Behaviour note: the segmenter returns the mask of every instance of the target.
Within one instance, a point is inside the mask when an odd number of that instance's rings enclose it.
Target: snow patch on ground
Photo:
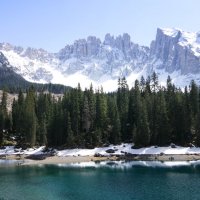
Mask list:
[[[130,144],[122,144],[120,145],[111,145],[108,147],[99,148],[89,149],[78,149],[64,150],[58,151],[58,156],[92,156],[96,154],[100,154],[104,156],[108,156],[111,154],[107,153],[106,154],[106,150],[111,149],[115,150],[115,153],[112,153],[112,155],[124,155],[124,152],[132,154],[136,154],[140,155],[151,154],[156,155],[161,153],[168,154],[193,154],[200,153],[200,148],[195,147],[189,148],[191,147],[184,147],[176,146],[176,148],[166,147],[157,147],[157,148],[153,146],[144,148],[136,149],[134,149],[130,148],[134,145]]]
[[[17,154],[24,155],[22,154],[27,155],[39,155],[44,153],[45,146],[43,146],[36,148],[31,148],[24,150],[23,150],[20,148],[14,148],[14,146],[8,146],[6,147],[4,148],[6,149],[0,149],[0,155],[19,155]]]
[[[164,147],[157,147],[153,146],[149,147],[136,149],[132,149],[133,144],[124,144],[126,143],[119,145],[111,145],[107,147],[96,148],[92,149],[71,149],[59,150],[55,150],[57,155],[57,156],[61,157],[72,156],[94,156],[95,154],[99,154],[104,156],[115,155],[124,155],[125,151],[126,153],[142,155],[148,154],[157,155],[162,153],[168,155],[166,154],[174,155],[199,154],[200,154],[200,148],[198,147],[187,147],[175,146],[175,148],[170,147],[172,146]],[[0,149],[0,155],[14,155],[19,154],[30,155],[34,155],[45,154],[44,149],[45,151],[45,146],[43,146],[36,148],[31,148],[24,150],[23,151],[20,147],[19,149],[15,149],[14,146],[8,146],[4,148],[6,149]],[[114,153],[107,153],[106,151],[111,149],[114,150]]]

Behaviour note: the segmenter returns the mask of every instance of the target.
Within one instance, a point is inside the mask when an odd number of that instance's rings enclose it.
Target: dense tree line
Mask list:
[[[190,86],[183,91],[175,87],[172,83],[170,77],[168,77],[166,87],[159,86],[157,74],[153,73],[153,75],[145,80],[142,76],[140,81],[136,80],[133,88],[129,89],[125,78],[119,79],[118,84],[118,91],[111,93],[105,94],[102,87],[95,91],[92,86],[88,89],[82,90],[80,86],[64,93],[62,98],[56,99],[51,93],[36,93],[34,87],[30,87],[25,94],[19,92],[18,100],[14,100],[11,114],[9,114],[6,108],[6,92],[3,93],[0,109],[0,143],[3,144],[7,135],[14,136],[18,144],[30,146],[39,145],[56,146],[72,148],[77,147],[83,147],[90,148],[110,143],[114,144],[118,144],[122,142],[133,142],[138,147],[153,145],[165,146],[174,143],[181,145],[188,145],[192,143],[200,147],[200,90],[193,80]]]
[[[38,92],[48,91],[54,93],[58,93],[56,94],[63,93],[71,89],[71,87],[63,86],[65,85],[46,83],[48,84],[32,83],[27,81],[22,77],[16,73],[11,69],[5,66],[4,67],[0,67],[0,88],[1,90],[4,89],[4,88],[11,93],[15,93],[20,91],[20,90],[24,92],[29,88],[32,86],[34,86],[35,90]]]

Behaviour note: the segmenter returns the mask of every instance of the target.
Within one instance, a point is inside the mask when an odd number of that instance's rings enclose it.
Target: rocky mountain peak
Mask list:
[[[99,39],[94,36],[88,36],[88,38],[86,39],[81,39],[77,40],[71,45],[67,45],[57,53],[57,56],[59,59],[64,61],[72,57],[79,58],[91,56],[95,56],[98,54],[100,47],[101,43],[100,39]]]
[[[83,58],[87,58],[94,57],[101,58],[105,56],[106,54],[109,58],[110,56],[110,52],[114,50],[114,49],[120,51],[124,54],[123,57],[127,57],[128,54],[130,54],[130,50],[133,46],[133,44],[130,37],[127,33],[125,33],[116,37],[112,36],[109,33],[105,35],[105,38],[103,42],[98,38],[94,36],[90,36],[86,39],[81,39],[77,40],[71,45],[67,45],[62,49],[58,52],[58,58],[64,61],[70,58],[74,57],[79,59]],[[118,58],[117,54],[115,57]]]
[[[23,48],[20,46],[16,46],[12,45],[9,43],[0,43],[0,50],[9,51],[13,51],[19,54],[23,52]]]
[[[0,43],[0,49],[2,50],[9,51],[14,49],[14,46],[8,43]]]
[[[110,45],[108,46],[114,47],[115,40],[114,36],[111,36],[110,33],[107,33],[105,36],[103,44],[106,45]]]
[[[47,62],[50,61],[48,60],[53,58],[53,54],[51,53],[49,53],[45,50],[41,48],[38,49],[29,47],[28,48],[24,48],[20,46],[15,46],[8,43],[0,43],[0,49],[1,51],[5,51],[7,52],[12,51],[23,57],[27,57],[32,60],[37,59],[35,60],[40,60],[44,62]]]
[[[194,33],[183,31],[179,29],[164,29],[158,28],[155,40],[152,42],[150,47],[141,46],[131,41],[130,35],[126,33],[116,36],[111,35],[110,33],[106,34],[103,41],[94,36],[89,36],[85,39],[79,39],[67,45],[57,53],[53,54],[41,49],[17,47],[7,43],[0,43],[0,52],[4,53],[0,55],[0,63],[9,62],[13,70],[17,73],[23,76],[26,80],[38,82],[48,82],[65,84],[74,87],[79,81],[83,87],[88,87],[92,81],[94,86],[101,85],[108,91],[114,84],[117,88],[117,80],[119,77],[126,76],[129,84],[133,86],[135,78],[140,79],[142,74],[145,78],[154,71],[161,77],[162,82],[166,82],[167,75],[170,75],[173,81],[179,86],[187,84],[193,79],[200,83],[199,75],[200,73],[200,32]]]
[[[200,45],[198,42],[198,34],[195,33],[182,31],[178,29],[159,29],[158,27],[157,31],[156,40],[151,43],[151,47],[150,52],[151,57],[156,57],[159,61],[160,59],[160,68],[164,68],[167,72],[172,73],[173,71],[180,70],[181,74],[196,73],[200,73],[200,58],[199,60],[200,54]]]
[[[21,56],[30,58],[32,60],[36,59],[37,60],[44,61],[42,62],[47,62],[51,59],[53,58],[53,54],[49,53],[45,50],[40,48],[41,49],[37,49],[29,47],[26,49],[22,52],[21,51]]]
[[[103,44],[106,45],[110,46],[114,48],[117,48],[122,51],[130,49],[131,45],[131,38],[129,34],[127,33],[122,34],[124,35],[120,35],[115,38],[114,36],[111,36],[108,32],[105,36],[105,38]]]
[[[90,56],[96,56],[99,52],[100,47],[101,43],[101,40],[97,38],[94,36],[89,36],[87,39],[87,55]]]

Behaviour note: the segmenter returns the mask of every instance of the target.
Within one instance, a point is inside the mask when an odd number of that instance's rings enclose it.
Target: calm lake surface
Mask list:
[[[200,165],[183,166],[175,167],[159,167],[153,164],[153,167],[147,167],[139,165],[136,163],[132,162],[127,165],[108,163],[105,165],[97,166],[81,166],[77,165],[73,166],[66,166],[62,165],[58,166],[53,165],[33,166],[5,166],[0,167],[0,200],[104,200],[108,199],[117,200],[194,200],[200,200]]]

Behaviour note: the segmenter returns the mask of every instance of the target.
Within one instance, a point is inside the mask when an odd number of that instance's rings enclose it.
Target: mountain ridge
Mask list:
[[[117,79],[125,75],[130,87],[134,84],[135,79],[140,79],[141,76],[147,77],[155,71],[159,76],[161,85],[165,84],[168,75],[170,75],[174,83],[178,86],[183,87],[189,84],[192,78],[199,84],[198,74],[200,74],[200,32],[194,33],[183,31],[179,29],[164,29],[158,28],[155,40],[154,39],[149,47],[141,46],[132,42],[130,35],[125,33],[116,37],[106,34],[103,41],[94,36],[88,36],[87,39],[81,39],[74,41],[74,43],[66,46],[56,53],[49,53],[42,49],[16,47],[7,43],[0,43],[0,51],[8,60],[14,71],[29,81],[41,83],[58,83],[74,87],[80,83],[82,87],[88,87],[92,83],[96,87],[102,85],[106,91],[112,91],[117,89]]]
[[[29,82],[26,80],[20,75],[15,72],[13,68],[10,64],[6,57],[0,52],[0,90],[5,89],[10,92],[13,93],[19,92],[19,90],[24,91],[24,92],[32,86],[34,87],[37,92],[50,92],[58,94],[59,93],[63,93],[70,90],[71,89],[70,87],[58,84],[54,84],[48,83],[44,84]]]

